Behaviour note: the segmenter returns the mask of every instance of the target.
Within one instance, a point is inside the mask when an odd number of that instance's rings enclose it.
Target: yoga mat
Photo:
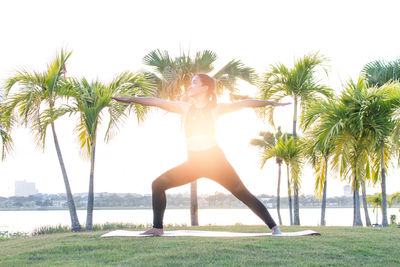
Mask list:
[[[272,236],[271,233],[249,233],[229,232],[207,231],[185,230],[179,230],[175,231],[165,231],[163,236],[168,237],[192,236],[195,237],[249,237],[268,236]],[[101,237],[147,237],[152,235],[139,235],[144,231],[134,231],[120,230],[116,230],[102,235]],[[291,232],[284,232],[279,235],[273,235],[275,237],[276,236],[288,237],[293,236],[301,236],[316,235],[320,235],[320,233],[310,230],[303,230],[305,231]]]

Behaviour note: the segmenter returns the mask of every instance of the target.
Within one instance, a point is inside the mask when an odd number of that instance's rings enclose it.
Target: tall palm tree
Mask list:
[[[381,86],[369,88],[365,93],[365,99],[363,102],[363,112],[359,114],[363,116],[363,127],[366,135],[373,145],[372,158],[373,165],[371,166],[374,174],[372,177],[375,184],[380,180],[382,192],[382,226],[388,226],[387,213],[386,184],[386,171],[391,155],[394,155],[397,151],[399,140],[398,138],[391,138],[396,128],[400,127],[400,122],[399,117],[395,115],[399,111],[400,97],[400,84],[396,83],[387,83]]]
[[[43,108],[48,106],[49,115],[59,104],[59,100],[68,97],[69,91],[64,88],[62,84],[66,70],[66,63],[72,52],[62,50],[58,56],[47,66],[47,70],[43,72],[30,71],[23,69],[18,71],[6,81],[5,88],[8,94],[6,104],[8,114],[13,114],[14,110],[18,112],[24,124],[30,126],[35,136],[35,140],[38,145],[44,149],[47,129],[47,125],[43,125],[41,118],[43,114]],[[50,124],[53,135],[54,142],[61,170],[66,191],[68,205],[71,221],[71,225],[72,231],[81,231],[81,227],[79,223],[73,198],[65,166],[56,132],[54,120]],[[19,91],[14,94],[10,94],[10,91],[15,84],[20,85]]]
[[[311,103],[318,101],[322,97],[331,97],[333,93],[331,89],[321,84],[319,80],[316,78],[316,74],[319,69],[324,70],[327,74],[327,68],[325,64],[328,60],[328,59],[318,53],[311,53],[296,61],[293,68],[289,68],[280,63],[271,66],[269,71],[264,74],[260,83],[261,95],[263,99],[279,101],[283,98],[288,96],[293,98],[294,109],[293,114],[293,137],[297,137],[298,104],[300,104],[300,117],[304,114]],[[299,205],[298,196],[298,189],[294,188],[294,225],[300,225]],[[271,105],[266,108],[266,115],[273,125],[273,119],[274,109]]]
[[[399,117],[395,115],[399,110],[399,106],[400,88],[398,84],[388,83],[380,87],[370,87],[361,76],[357,82],[349,82],[341,100],[348,110],[347,120],[349,124],[349,136],[354,139],[351,142],[351,146],[347,142],[347,148],[352,147],[352,150],[344,149],[344,151],[352,151],[353,157],[346,160],[353,165],[352,170],[358,178],[357,187],[366,179],[370,179],[375,183],[381,181],[382,190],[383,216],[382,223],[385,227],[388,225],[385,205],[386,201],[386,169],[391,155],[398,151],[398,138],[393,138],[393,134],[399,126]],[[364,169],[366,171],[364,180],[364,173]]]
[[[314,157],[313,153],[319,152],[314,156],[324,156],[327,152],[332,155],[332,166],[340,171],[340,176],[342,180],[347,179],[352,186],[353,190],[354,212],[353,225],[362,225],[360,214],[360,204],[358,195],[361,176],[361,170],[365,167],[368,144],[361,135],[362,124],[355,119],[358,115],[355,101],[354,92],[358,92],[354,83],[349,83],[345,91],[339,99],[331,99],[327,101],[322,101],[311,106],[302,121],[303,127],[313,126],[307,132],[308,136],[315,137],[315,141],[310,144],[311,150],[311,157]],[[310,154],[310,147],[308,150]]]
[[[347,83],[345,89],[340,98],[339,102],[339,106],[342,111],[340,119],[335,126],[341,127],[335,143],[334,158],[334,165],[339,165],[341,178],[347,179],[352,186],[353,192],[353,203],[354,208],[353,219],[353,225],[356,226],[362,225],[360,209],[361,205],[359,195],[360,188],[366,179],[370,179],[369,165],[368,165],[372,148],[370,139],[364,130],[364,120],[365,114],[362,114],[364,106],[364,94],[367,89],[366,85],[363,79],[360,77],[356,83],[351,80]],[[366,176],[363,175],[366,168],[367,170]]]
[[[263,151],[267,149],[272,149],[272,148],[276,143],[278,139],[282,136],[281,127],[278,127],[277,133],[275,134],[274,134],[270,132],[260,132],[259,135],[263,138],[255,138],[250,141],[250,144],[258,147],[262,149]],[[278,175],[277,196],[277,210],[279,222],[279,225],[282,225],[282,222],[280,212],[280,195],[281,173],[281,166],[283,162],[282,158],[278,156],[275,157],[276,161],[276,164],[278,164]],[[265,161],[264,161],[261,167],[261,168],[265,165]]]
[[[126,72],[120,75],[110,83],[106,85],[98,81],[88,82],[85,78],[79,79],[70,79],[66,82],[65,86],[74,92],[72,105],[58,109],[56,112],[60,115],[67,113],[75,113],[79,114],[80,118],[75,130],[78,134],[80,146],[84,154],[90,157],[90,168],[89,185],[87,209],[86,230],[88,231],[92,230],[94,199],[94,176],[95,160],[97,137],[98,129],[103,121],[104,110],[108,109],[109,117],[108,127],[106,133],[105,140],[108,141],[115,133],[119,125],[123,122],[127,115],[126,111],[135,111],[138,121],[144,118],[147,109],[140,105],[131,105],[111,100],[110,96],[148,96],[152,95],[152,89],[151,84],[146,81],[145,75]]]
[[[322,194],[321,225],[325,225],[326,193],[327,184],[328,164],[329,160],[334,153],[335,148],[339,141],[347,140],[348,148],[357,148],[357,145],[350,146],[348,141],[354,139],[345,139],[344,137],[346,133],[351,136],[351,125],[347,124],[349,112],[348,107],[342,104],[336,97],[327,101],[317,102],[310,106],[310,108],[302,119],[302,125],[304,129],[308,129],[306,132],[307,137],[305,154],[309,159],[316,172],[317,177],[315,187],[316,196],[318,197]],[[368,213],[366,210],[366,218],[369,219]],[[337,151],[337,153],[341,153],[343,151]],[[347,165],[342,165],[343,167]]]
[[[214,63],[217,59],[217,55],[210,50],[206,50],[196,53],[194,59],[188,54],[182,53],[177,57],[171,57],[167,51],[156,50],[150,51],[143,59],[144,64],[154,69],[149,74],[156,85],[158,96],[167,99],[175,99],[180,97],[186,93],[193,77],[196,73],[215,73],[211,76],[216,80],[216,89],[218,94],[222,94],[223,90],[226,89],[233,93],[237,91],[236,83],[238,79],[246,81],[254,84],[256,75],[254,70],[246,66],[239,60],[232,60],[219,70],[214,72]],[[196,181],[191,183],[191,226],[198,225],[197,183]]]
[[[295,140],[293,136],[289,137],[285,134],[284,136],[279,137],[275,145],[266,148],[261,156],[262,162],[262,168],[267,160],[274,157],[278,157],[282,159],[285,163],[287,167],[288,193],[289,206],[290,218],[290,224],[293,225],[292,207],[291,194],[291,187],[296,188],[300,182],[300,177],[302,165],[302,153],[301,140]],[[278,181],[278,187],[280,182]]]
[[[381,122],[378,129],[373,129],[374,134],[377,139],[376,156],[380,160],[379,164],[381,168],[380,179],[381,179],[382,197],[382,226],[388,226],[387,211],[386,186],[386,170],[385,151],[391,150],[390,146],[393,145],[398,148],[399,137],[398,124],[398,116],[393,117],[394,114],[399,114],[393,109],[398,109],[398,100],[397,89],[393,92],[393,87],[398,87],[400,79],[400,59],[396,59],[398,60],[386,62],[382,60],[373,61],[365,65],[362,70],[362,73],[369,85],[374,88],[373,92],[380,91],[375,104],[376,111],[380,113],[385,113],[376,116]],[[393,131],[395,134],[391,141],[395,143],[390,144],[389,136]],[[390,88],[389,96],[387,95],[388,88]],[[380,115],[384,115],[383,119]]]

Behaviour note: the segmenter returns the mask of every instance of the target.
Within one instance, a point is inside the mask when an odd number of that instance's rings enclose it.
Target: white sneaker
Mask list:
[[[278,226],[277,225],[275,226],[271,229],[272,231],[272,235],[281,235],[282,234]]]

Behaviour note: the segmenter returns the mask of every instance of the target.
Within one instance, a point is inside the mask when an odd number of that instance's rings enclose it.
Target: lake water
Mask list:
[[[68,210],[53,210],[49,211],[0,211],[0,231],[19,232],[31,232],[36,228],[47,225],[55,226],[58,225],[70,225],[70,219]],[[253,213],[248,209],[199,209],[199,225],[233,225],[238,223],[248,225],[259,225],[264,223]],[[102,224],[108,222],[118,222],[138,224],[147,224],[152,222],[152,210],[95,210],[93,217],[93,224]],[[326,222],[327,226],[351,226],[353,219],[353,208],[328,208],[326,211]],[[164,220],[164,224],[185,224],[190,225],[190,211],[187,209],[167,209],[165,213]],[[300,210],[300,221],[302,226],[318,226],[320,223],[320,209],[314,208],[304,208]],[[284,225],[289,225],[289,216],[288,209],[282,209],[281,214],[282,220]],[[400,218],[399,208],[388,208],[388,219],[390,219],[390,215],[395,214],[399,222]],[[85,224],[86,214],[86,210],[78,210],[77,212],[81,224]],[[369,208],[369,215],[372,223],[376,223],[376,214]],[[276,210],[270,209],[270,212],[277,223],[278,221]],[[363,223],[365,223],[363,208],[361,211]],[[381,221],[381,214],[379,211],[379,224]]]

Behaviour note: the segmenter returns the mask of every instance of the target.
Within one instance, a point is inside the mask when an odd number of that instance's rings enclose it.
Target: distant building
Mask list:
[[[15,184],[15,196],[22,196],[24,197],[36,194],[38,191],[36,188],[35,183],[31,182],[21,181],[16,181]]]
[[[350,197],[352,196],[351,187],[350,185],[345,185],[343,189],[344,189],[344,196],[346,197]]]

